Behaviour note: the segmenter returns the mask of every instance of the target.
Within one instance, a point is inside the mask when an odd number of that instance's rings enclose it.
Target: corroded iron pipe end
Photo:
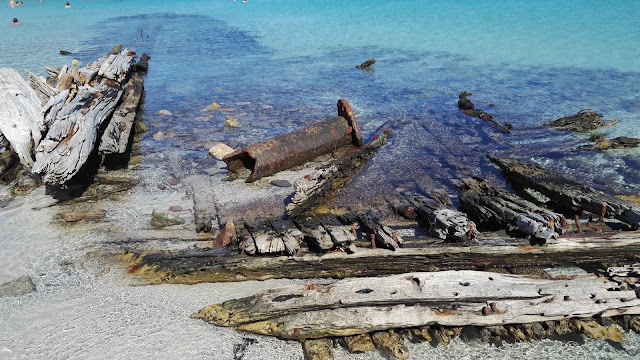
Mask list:
[[[359,128],[351,107],[346,100],[342,99],[338,101],[338,116],[312,125],[294,132],[288,133],[263,142],[249,145],[226,156],[222,159],[227,165],[229,171],[238,172],[244,168],[252,171],[245,181],[250,183],[259,179],[304,163],[324,154],[330,153],[341,147],[350,146],[361,147],[363,143]]]
[[[360,148],[363,144],[362,136],[354,113],[352,108],[348,101],[344,99],[339,99],[337,103],[338,115],[344,117],[348,122],[349,126],[353,129],[351,135],[352,135],[353,145]]]

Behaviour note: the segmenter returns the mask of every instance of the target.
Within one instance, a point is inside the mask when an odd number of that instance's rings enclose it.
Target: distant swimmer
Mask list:
[[[9,0],[9,5],[7,5],[11,8],[15,8],[17,5],[17,3],[13,0]]]
[[[69,9],[67,8],[71,8],[71,6],[69,2],[66,2],[65,7],[65,8]]]
[[[13,25],[17,26],[21,24],[20,23],[18,19],[17,18],[13,18]]]

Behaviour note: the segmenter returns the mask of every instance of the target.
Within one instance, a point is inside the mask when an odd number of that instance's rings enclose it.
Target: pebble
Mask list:
[[[224,125],[227,127],[236,128],[241,126],[240,122],[237,118],[230,116],[228,116],[225,121]]]
[[[135,133],[142,133],[147,131],[148,130],[147,126],[143,123],[139,121],[135,123]]]
[[[163,140],[165,138],[165,134],[161,131],[157,131],[159,132],[154,133],[152,137],[153,137],[154,140]]]
[[[202,110],[203,111],[212,111],[217,110],[221,108],[221,105],[217,103],[214,102]]]
[[[0,285],[0,298],[5,297],[17,296],[26,294],[31,293],[36,291],[36,287],[32,280],[30,276],[23,276],[12,281]]]
[[[275,179],[268,182],[272,185],[278,187],[291,187],[292,185],[289,181],[285,180],[278,179]]]
[[[168,226],[183,224],[185,223],[185,220],[174,216],[171,216],[166,213],[159,211],[153,210],[150,223],[153,227],[157,229],[161,229]]]
[[[235,151],[234,149],[227,145],[223,143],[214,143],[209,149],[209,155],[214,158],[220,160],[226,155]]]
[[[168,210],[172,212],[178,212],[183,210],[183,208],[181,206],[177,205],[173,205],[169,207]]]

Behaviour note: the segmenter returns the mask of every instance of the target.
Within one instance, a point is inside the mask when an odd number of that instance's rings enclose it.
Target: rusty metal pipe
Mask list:
[[[339,99],[338,104],[338,116],[291,133],[284,134],[261,143],[252,144],[227,155],[223,159],[227,165],[229,170],[235,172],[243,168],[252,170],[245,182],[252,182],[264,177],[305,163],[321,155],[329,153],[339,148],[350,145],[358,147],[362,146],[362,139],[357,122],[350,105],[345,99]]]

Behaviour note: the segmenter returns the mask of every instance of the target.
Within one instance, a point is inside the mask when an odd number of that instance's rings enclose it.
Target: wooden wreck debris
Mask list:
[[[131,254],[126,257],[127,265],[138,270],[130,273],[145,284],[170,283],[192,284],[206,282],[219,282],[274,279],[279,278],[309,278],[326,277],[337,278],[386,275],[415,271],[434,271],[454,269],[497,270],[504,268],[543,266],[547,267],[572,263],[578,265],[625,262],[634,263],[640,261],[640,237],[638,232],[600,233],[586,237],[561,238],[542,247],[529,246],[529,241],[515,241],[511,238],[499,239],[505,245],[499,246],[442,246],[427,248],[399,248],[394,251],[378,249],[360,248],[354,253],[336,252],[320,255],[308,254],[298,257],[281,256],[273,257],[254,257],[230,256],[211,250],[160,251]],[[242,221],[235,221],[241,251],[251,255],[256,252],[252,236],[244,229]]]
[[[429,228],[430,234],[441,239],[456,242],[467,242],[473,240],[478,234],[475,224],[469,220],[465,213],[455,210],[447,193],[443,191],[437,191],[425,195],[415,194],[405,194],[405,198],[411,205],[419,217]]]
[[[57,95],[60,91],[46,83],[46,79],[36,75],[31,72],[27,70],[28,80],[31,87],[36,93],[41,102],[42,105],[46,104],[52,96]]]
[[[245,221],[245,227],[251,235],[254,241],[256,248],[258,254],[281,253],[285,251],[286,247],[282,239],[276,231],[272,228],[270,223],[266,220],[257,220],[255,221]]]
[[[458,104],[458,108],[461,110],[470,110],[474,109],[474,105],[467,97],[472,95],[473,94],[465,91],[460,93],[459,92],[458,98],[459,96]]]
[[[498,326],[595,317],[609,318],[614,316],[640,314],[640,300],[635,291],[623,289],[618,283],[591,275],[559,280],[552,280],[477,271],[443,271],[430,273],[411,273],[379,278],[366,278],[342,280],[328,285],[295,285],[263,291],[251,297],[233,300],[203,308],[192,316],[219,326],[232,326],[244,331],[290,339],[304,339],[352,335],[428,325],[453,326]],[[579,322],[573,322],[579,328]]]
[[[133,125],[144,88],[143,83],[143,78],[135,73],[124,86],[122,98],[102,136],[99,147],[99,151],[104,154],[125,153],[130,140]]]
[[[255,254],[257,250],[256,247],[255,242],[251,234],[247,229],[245,225],[244,221],[234,221],[236,233],[238,238],[238,245],[241,252],[247,254],[251,255]]]
[[[561,130],[579,132],[588,132],[604,126],[611,126],[617,124],[617,120],[602,121],[603,115],[589,110],[590,109],[582,109],[577,114],[563,117],[550,122],[545,125]]]
[[[284,244],[286,254],[292,255],[297,253],[304,239],[304,233],[298,229],[292,221],[288,219],[274,219],[269,221],[271,225],[281,238]]]
[[[313,210],[334,190],[338,189],[346,183],[360,170],[382,145],[386,144],[388,138],[392,133],[389,131],[385,131],[379,136],[374,137],[372,141],[363,146],[353,153],[347,155],[317,168],[314,172],[296,180],[294,183],[294,194],[289,204],[287,204],[287,213],[291,216],[297,216]]]
[[[303,219],[295,219],[297,225],[305,235],[305,239],[310,248],[316,251],[324,252],[332,249],[335,245],[329,233],[318,220],[311,216]]]
[[[41,132],[40,127],[42,123],[41,104],[39,99],[36,93],[20,75],[16,70],[7,68],[0,68],[0,131],[10,144],[11,149],[17,154],[22,164],[30,168],[33,164],[33,149],[40,143],[41,137]]]
[[[357,334],[359,335],[348,336],[339,338],[340,343],[348,352],[353,353],[362,353],[370,351],[374,351],[376,348],[369,334]]]
[[[532,189],[541,193],[550,199],[551,204],[568,212],[575,214],[583,210],[599,216],[602,220],[606,217],[612,217],[629,225],[634,229],[640,228],[640,207],[611,195],[604,193],[549,172],[539,167],[511,158],[505,158],[501,159],[490,157],[490,160],[499,166],[504,175],[511,184],[520,189]]]
[[[106,126],[119,102],[124,90],[122,85],[130,78],[136,54],[126,49],[119,52],[110,54],[99,61],[79,70],[76,63],[70,72],[63,72],[64,68],[58,74],[58,89],[69,90],[68,98],[64,99],[57,96],[51,97],[44,116],[52,119],[49,131],[36,150],[36,159],[32,171],[40,175],[47,184],[61,186],[78,173],[98,144],[98,132]]]
[[[392,250],[396,250],[403,244],[404,240],[398,233],[398,232],[385,225],[375,216],[371,210],[366,210],[350,214],[355,217],[359,223],[362,231],[370,236],[372,247],[373,248],[379,247]],[[348,218],[349,214],[341,216],[344,223],[348,223],[349,219]]]
[[[461,179],[459,186],[460,193],[459,197],[461,209],[477,221],[479,225],[486,225],[499,224],[503,226],[512,227],[525,234],[529,235],[538,242],[544,243],[550,239],[557,239],[564,219],[562,215],[540,207],[515,195],[509,193],[504,190],[492,187],[487,181],[474,178]]]
[[[245,169],[252,170],[245,182],[253,182],[261,178],[305,163],[321,155],[330,153],[339,148],[353,146],[358,147],[363,144],[355,116],[349,116],[345,118],[342,114],[345,107],[352,109],[345,99],[340,99],[337,104],[338,110],[338,116],[332,119],[327,120],[293,132],[276,137],[261,143],[252,144],[227,155],[222,159],[227,163],[229,171],[236,172]],[[351,110],[346,113],[353,114]]]

